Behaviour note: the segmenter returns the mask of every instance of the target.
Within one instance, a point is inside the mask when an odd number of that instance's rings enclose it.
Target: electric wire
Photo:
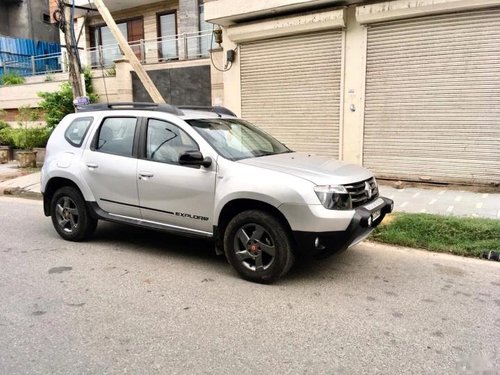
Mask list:
[[[216,65],[213,59],[213,54],[212,49],[213,45],[214,33],[215,25],[213,25],[212,28],[211,40],[210,47],[210,52],[209,50],[211,62],[213,67],[218,71],[222,72],[226,72],[230,70],[232,68],[233,64],[232,62],[226,63],[226,66],[222,69],[216,66]],[[237,47],[232,50],[235,51],[240,47],[238,45]]]

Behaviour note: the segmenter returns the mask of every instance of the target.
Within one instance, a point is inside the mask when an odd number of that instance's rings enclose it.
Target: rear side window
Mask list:
[[[82,117],[74,120],[71,123],[68,127],[65,133],[65,138],[72,146],[77,147],[81,146],[90,126],[94,120],[93,117]]]
[[[137,118],[123,118],[116,117],[112,118],[106,118],[100,128],[96,147],[96,151],[123,156],[132,156],[133,152],[134,136],[137,122]]]

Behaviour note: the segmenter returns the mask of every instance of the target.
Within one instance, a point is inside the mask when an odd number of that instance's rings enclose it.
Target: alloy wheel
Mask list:
[[[57,201],[55,215],[56,213],[57,222],[60,227],[64,232],[69,233],[73,233],[78,226],[79,220],[79,214],[78,209],[75,203],[71,198],[67,196],[63,196]]]
[[[249,223],[243,226],[238,229],[234,238],[234,251],[240,262],[248,269],[254,271],[260,271],[268,269],[274,261],[276,252],[275,245],[272,237],[264,227],[258,224]]]

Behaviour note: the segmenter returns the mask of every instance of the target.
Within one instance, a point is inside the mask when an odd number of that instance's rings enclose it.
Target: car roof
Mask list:
[[[194,119],[223,118],[235,118],[236,116],[233,112],[226,108],[221,106],[206,107],[200,106],[175,106],[168,104],[162,104],[138,102],[130,102],[125,103],[98,103],[80,107],[77,108],[78,113],[88,114],[94,112],[100,112],[107,113],[115,111],[125,111],[129,113],[133,110],[138,112],[145,111],[161,112],[175,115],[184,120]]]

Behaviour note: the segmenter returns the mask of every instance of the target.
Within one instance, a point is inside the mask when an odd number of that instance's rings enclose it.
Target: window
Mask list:
[[[72,121],[72,122],[68,127],[65,133],[65,138],[72,146],[77,147],[81,146],[89,128],[93,121],[93,117],[81,117],[83,118],[78,118]]]
[[[43,18],[43,22],[48,23],[50,24],[51,22],[51,18],[49,14],[45,13],[44,12],[42,16]]]
[[[177,59],[178,57],[177,37],[176,12],[168,12],[170,13],[159,14],[157,19],[158,25],[158,35],[160,39],[159,42],[159,48],[160,58],[166,60],[173,59]]]
[[[204,33],[213,30],[213,25],[205,21],[204,5],[200,0],[199,7],[199,28],[200,32]],[[210,52],[208,52],[211,47],[211,40],[212,42],[211,36],[205,36],[201,38],[200,49],[201,47],[201,56],[208,56]]]
[[[117,43],[108,26],[102,26],[92,27],[90,34],[91,38],[90,42],[92,47],[102,46],[102,54],[97,50],[91,52],[92,66],[111,66],[113,61],[123,56]],[[139,41],[144,38],[144,27],[142,17],[130,20],[117,22],[117,26],[124,37],[129,43],[132,49],[138,58],[141,59],[141,50]]]
[[[167,122],[153,119],[150,119],[148,123],[147,136],[147,145],[146,149],[147,153],[147,159],[157,161],[174,164],[178,164],[180,155],[189,150],[199,150],[198,146],[194,140],[186,133],[177,127]]]
[[[134,137],[137,120],[136,118],[106,118],[100,128],[97,140],[96,151],[97,151],[124,156],[132,156],[133,150]]]

